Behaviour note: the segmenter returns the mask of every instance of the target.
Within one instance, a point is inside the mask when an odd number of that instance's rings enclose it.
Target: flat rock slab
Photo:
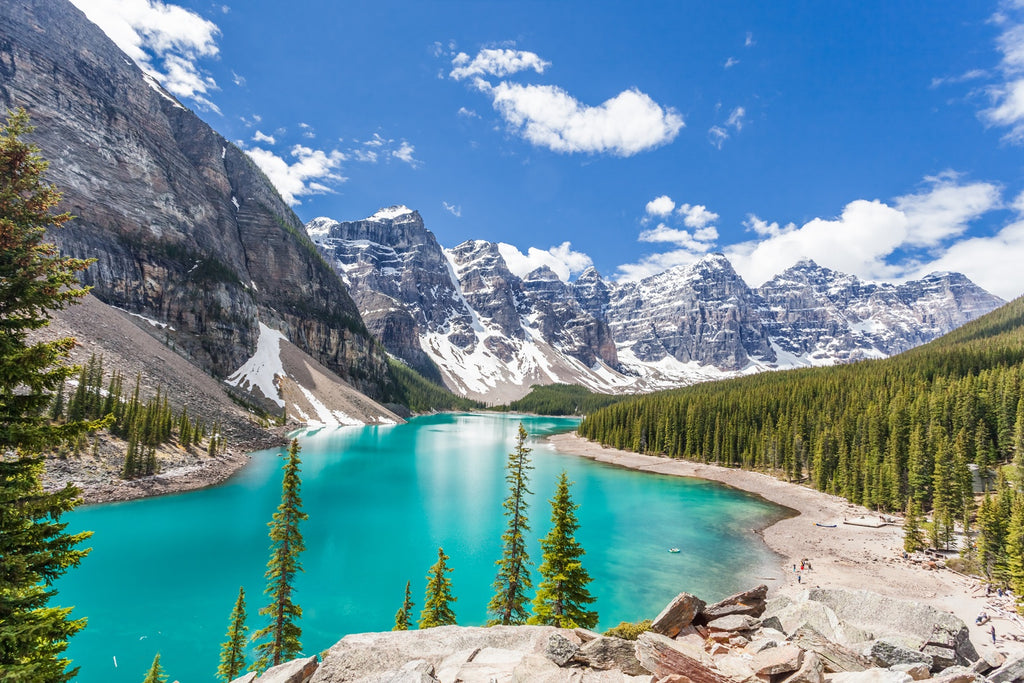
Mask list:
[[[707,628],[713,633],[717,631],[724,632],[751,631],[759,627],[760,623],[758,619],[748,615],[738,614],[723,616],[707,623]]]
[[[908,648],[885,639],[880,639],[872,642],[865,654],[873,661],[876,666],[889,668],[897,664],[925,664],[930,670],[934,663],[934,658],[929,654]]]
[[[758,676],[773,676],[777,674],[793,672],[799,670],[803,662],[804,651],[790,643],[763,650],[755,655],[751,661],[751,667]]]
[[[706,666],[701,660],[684,651],[680,644],[665,636],[647,631],[639,636],[635,646],[637,658],[643,667],[658,679],[673,674],[679,674],[688,678],[694,683],[733,683],[730,679]]]
[[[318,668],[318,659],[315,655],[308,658],[289,661],[267,670],[254,681],[254,683],[307,683]]]
[[[708,622],[728,615],[741,614],[759,618],[765,610],[766,598],[768,589],[767,585],[760,585],[753,589],[733,595],[703,609],[701,613],[701,620]]]
[[[696,596],[683,592],[675,597],[652,622],[651,630],[657,633],[671,637],[678,635],[683,628],[689,626],[705,606],[705,602]]]
[[[846,672],[857,672],[872,668],[871,661],[850,649],[828,640],[812,628],[804,626],[798,629],[788,638],[789,641],[803,650],[817,653],[824,663],[825,671],[833,673]]]
[[[650,673],[640,665],[635,654],[635,646],[634,642],[614,637],[600,637],[583,645],[576,654],[576,660],[582,662],[593,669],[606,670],[617,669],[628,675],[641,676]]]
[[[986,678],[993,683],[1015,683],[1024,680],[1024,655],[1020,655],[1006,660],[1001,666],[994,671],[990,672]]]

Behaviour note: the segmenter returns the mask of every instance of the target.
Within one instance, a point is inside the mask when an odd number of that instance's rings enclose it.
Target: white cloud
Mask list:
[[[452,60],[453,68],[448,76],[456,80],[482,76],[492,76],[500,78],[526,70],[532,70],[541,75],[551,63],[542,59],[536,54],[532,52],[508,49],[483,49],[473,58],[463,52],[458,53]]]
[[[467,108],[463,106],[457,111],[457,115],[467,118],[479,118],[479,114],[475,111]]]
[[[488,78],[500,78],[524,71],[543,73],[550,64],[533,52],[498,48],[482,50],[473,58],[461,51],[452,60],[453,69],[448,75],[455,80],[465,80],[476,90],[489,96],[493,106],[513,131],[532,143],[558,152],[608,153],[625,157],[672,142],[684,124],[681,115],[671,107],[662,107],[646,94],[635,88],[626,90],[596,106],[583,104],[561,88],[553,85],[527,85],[500,80],[495,85]],[[474,112],[463,107],[458,112],[464,116],[476,116]]]
[[[356,148],[350,151],[352,158],[356,161],[367,163],[376,163],[378,160],[378,153],[375,151]]]
[[[520,277],[524,277],[537,268],[547,265],[562,281],[568,281],[571,276],[581,272],[594,264],[587,254],[571,250],[571,242],[567,241],[560,245],[551,247],[547,250],[542,250],[535,247],[529,247],[527,254],[523,254],[517,247],[506,243],[498,243],[498,248],[510,271]]]
[[[746,47],[750,47],[756,44],[751,31],[746,33],[744,45]]]
[[[730,56],[723,65],[726,70],[740,63],[740,60],[731,56]]]
[[[252,141],[259,143],[266,143],[272,145],[276,144],[276,139],[272,135],[268,135],[257,129],[252,137]]]
[[[398,149],[391,152],[391,156],[400,160],[415,168],[421,163],[412,156],[415,150],[414,146],[403,140]]]
[[[720,216],[716,213],[709,211],[705,205],[692,205],[685,203],[679,206],[677,213],[683,217],[684,224],[689,227],[700,229],[718,220]]]
[[[645,210],[648,215],[654,215],[665,216],[671,213],[675,208],[675,203],[668,195],[662,195],[650,201],[646,205]]]
[[[716,148],[721,149],[725,141],[729,136],[729,132],[722,127],[715,125],[708,130],[709,140]]]
[[[326,152],[295,144],[290,152],[290,156],[296,160],[292,163],[270,151],[259,148],[246,150],[247,153],[272,182],[286,202],[292,206],[300,204],[299,197],[333,192],[331,185],[343,182],[347,179],[338,173],[341,162],[345,160],[345,155],[337,150]]]
[[[1003,76],[1003,82],[989,88],[989,94],[993,103],[992,107],[981,112],[982,118],[991,125],[1009,129],[1003,138],[1014,143],[1024,143],[1024,22],[1015,10],[1024,9],[1024,5],[1017,3],[1013,7],[1004,3],[1005,8],[1016,15],[1012,20],[1007,14],[1000,13],[994,19],[1005,27],[997,40],[997,48],[1003,55],[998,68]]]
[[[449,203],[445,201],[442,201],[442,205],[444,209],[456,217],[461,217],[461,206],[457,206]]]
[[[730,114],[725,124],[734,128],[738,131],[742,130],[744,122],[743,120],[746,113],[744,107],[738,105]]]
[[[502,82],[489,90],[495,108],[511,127],[532,143],[559,152],[609,153],[625,157],[664,145],[673,140],[684,125],[682,117],[672,108],[663,109],[647,95],[635,89],[627,90],[597,106],[584,105],[560,88],[553,86],[524,85]]]
[[[199,65],[200,60],[217,57],[219,50],[216,41],[221,32],[216,24],[185,8],[155,0],[73,0],[74,4],[93,22],[99,26],[139,67],[157,79],[165,89],[177,97],[192,100],[198,107],[221,113],[209,97],[210,93],[218,89],[216,82]]]
[[[243,87],[246,85],[246,78],[232,70],[231,72],[233,81],[236,86]]]
[[[965,185],[958,184],[957,174],[947,173],[925,179],[932,187],[926,192],[898,197],[894,205],[907,216],[907,233],[904,244],[915,247],[932,247],[961,234],[967,229],[969,223],[981,215],[999,206],[1001,192],[999,187],[989,183],[978,182]]]

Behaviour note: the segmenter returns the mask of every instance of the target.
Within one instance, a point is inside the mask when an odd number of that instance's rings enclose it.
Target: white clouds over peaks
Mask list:
[[[673,244],[676,248],[667,252],[646,255],[638,262],[618,266],[617,276],[620,281],[634,281],[653,275],[675,266],[693,263],[713,249],[719,237],[718,229],[713,224],[720,216],[703,205],[685,203],[678,205],[668,195],[662,195],[647,203],[645,210],[646,215],[640,222],[647,224],[651,216],[658,216],[664,219],[653,228],[642,230],[637,239],[642,242]]]
[[[809,258],[824,266],[867,279],[896,279],[915,276],[935,270],[948,254],[961,248],[954,240],[962,235],[971,221],[1001,205],[999,187],[988,183],[959,184],[954,173],[925,179],[931,186],[919,193],[899,197],[891,205],[880,201],[855,200],[846,205],[839,217],[830,219],[816,218],[799,227],[791,223],[783,227],[751,215],[746,224],[759,238],[729,246],[724,250],[738,272],[752,285],[758,285],[803,258]],[[1000,288],[982,282],[975,263],[973,267],[961,268],[981,284],[999,294]]]
[[[498,249],[510,271],[519,277],[524,277],[534,270],[542,266],[548,266],[562,281],[568,281],[571,276],[581,272],[594,264],[587,254],[571,250],[571,242],[567,241],[560,245],[551,247],[547,250],[542,250],[535,247],[529,247],[527,254],[523,254],[517,247],[506,243],[498,243]]]
[[[675,203],[666,194],[649,202],[639,223],[645,226],[654,214],[661,218],[656,227],[642,230],[637,238],[641,243],[673,245],[669,251],[644,255],[636,262],[618,266],[617,275],[621,281],[637,280],[679,265],[688,265],[712,250],[724,252],[740,275],[752,286],[757,286],[806,257],[819,264],[868,280],[917,278],[936,270],[950,270],[964,273],[981,286],[1007,299],[1024,293],[1024,269],[1019,268],[1019,254],[1024,252],[1024,191],[1005,206],[1000,186],[986,182],[965,182],[955,173],[949,171],[925,178],[922,190],[887,201],[857,199],[848,203],[837,218],[815,218],[799,226],[793,223],[781,225],[750,214],[744,223],[754,238],[729,245],[715,245],[720,236],[714,224],[720,217],[703,205],[679,204],[674,211],[652,214],[652,203],[663,210]],[[991,211],[1010,207],[1016,214],[1011,223],[992,236],[962,239],[972,222]]]
[[[209,98],[210,93],[218,89],[216,82],[198,66],[201,59],[217,57],[219,51],[216,41],[221,31],[214,23],[187,9],[157,0],[73,0],[74,4],[93,22],[99,26],[141,69],[155,77],[167,91],[178,97],[191,100],[201,108],[219,112],[218,108]]]
[[[560,87],[552,85],[525,85],[500,79],[496,84],[487,79],[491,77],[501,78],[524,71],[543,73],[550,64],[534,53],[507,49],[483,49],[472,59],[465,53],[458,53],[452,60],[453,69],[448,75],[455,80],[468,80],[474,89],[490,97],[493,106],[513,131],[535,145],[564,153],[605,153],[626,157],[664,145],[672,141],[684,125],[681,115],[671,107],[662,107],[646,94],[635,88],[628,89],[598,105],[592,106],[582,103]]]
[[[300,204],[299,197],[334,192],[329,185],[343,182],[347,179],[337,173],[346,156],[338,151],[326,152],[295,144],[289,154],[295,161],[291,163],[270,151],[258,148],[246,150],[247,153],[271,181],[280,193],[285,202],[292,206]]]
[[[265,134],[261,131],[258,128],[252,137],[252,141],[259,143],[266,143],[272,145],[276,144],[275,138],[271,135]]]
[[[473,58],[463,52],[458,53],[452,60],[453,68],[449,75],[452,79],[459,80],[479,76],[492,76],[502,78],[526,70],[533,70],[540,75],[551,64],[532,52],[507,49],[483,49]]]

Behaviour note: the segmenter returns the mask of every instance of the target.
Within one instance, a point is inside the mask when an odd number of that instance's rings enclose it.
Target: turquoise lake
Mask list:
[[[602,631],[621,622],[653,617],[680,590],[714,600],[780,576],[779,561],[752,531],[786,512],[755,496],[700,480],[639,473],[556,453],[541,441],[545,435],[574,429],[575,419],[506,415],[440,414],[393,426],[300,431],[303,507],[311,518],[301,526],[307,547],[295,598],[304,610],[302,642],[308,655],[322,651],[349,632],[390,630],[407,581],[411,581],[416,619],[422,606],[426,574],[440,546],[448,553],[459,624],[484,624],[503,530],[504,466],[521,420],[531,435],[532,457],[529,548],[535,565],[540,565],[539,539],[550,529],[550,500],[560,470],[568,471],[581,525],[577,536],[584,548]],[[267,524],[280,501],[282,450],[256,452],[250,465],[222,486],[173,496],[81,508],[67,517],[72,531],[92,529],[91,554],[59,582],[58,604],[75,606],[74,616],[88,616],[88,626],[72,640],[67,654],[82,668],[77,681],[91,683],[140,681],[157,651],[170,680],[192,683],[214,681],[220,648],[239,586],[245,586],[250,631],[265,625],[256,612],[265,604],[263,576],[268,555]]]

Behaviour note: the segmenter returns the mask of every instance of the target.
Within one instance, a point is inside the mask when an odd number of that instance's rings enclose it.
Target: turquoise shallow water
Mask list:
[[[309,655],[327,648],[346,633],[391,629],[406,584],[410,579],[418,617],[428,572],[441,545],[449,556],[459,624],[478,625],[484,623],[503,532],[504,464],[521,420],[534,438],[574,428],[574,419],[496,415],[442,414],[391,427],[327,429],[300,433],[304,508],[311,518],[301,527],[307,546],[295,597],[304,610],[302,641]],[[78,682],[140,681],[157,651],[170,679],[188,683],[213,681],[230,613],[239,585],[245,585],[250,629],[264,625],[255,612],[265,603],[263,574],[268,555],[267,524],[279,501],[282,459],[275,450],[254,454],[253,463],[223,486],[174,496],[81,508],[69,516],[71,530],[92,529],[92,553],[59,583],[59,604],[76,606],[74,616],[88,616],[89,626],[72,640],[68,653],[81,669]],[[602,628],[654,616],[666,602],[683,589],[713,600],[751,586],[761,577],[778,576],[777,560],[751,530],[783,510],[754,496],[704,481],[638,473],[556,453],[538,441],[533,450],[530,551],[535,564],[540,564],[539,537],[547,533],[556,478],[563,467],[569,473],[581,523],[579,534]]]

